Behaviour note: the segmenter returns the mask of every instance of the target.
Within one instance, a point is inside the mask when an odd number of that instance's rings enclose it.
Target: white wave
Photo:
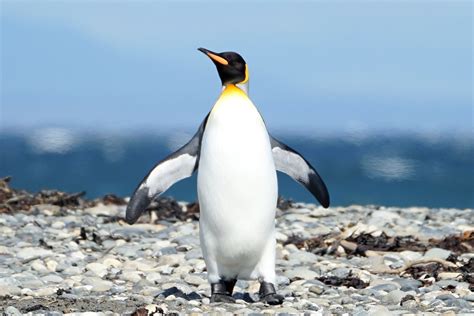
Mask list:
[[[123,139],[117,136],[108,135],[110,136],[105,136],[101,137],[101,147],[104,158],[109,162],[118,162],[124,157],[125,153],[125,148],[123,143]]]
[[[33,150],[39,153],[49,153],[64,154],[68,152],[80,142],[80,138],[71,131],[67,129],[61,128],[46,128],[34,131],[31,135],[28,136],[28,143],[32,146]]]
[[[401,181],[406,180],[411,178],[415,176],[416,170],[416,163],[412,160],[399,157],[395,156],[389,157],[372,156],[368,156],[363,158],[361,162],[362,168],[367,175],[371,178],[378,178],[383,179],[387,181]]]
[[[347,124],[346,129],[346,134],[344,138],[347,141],[356,145],[361,145],[363,142],[369,138],[370,134],[368,126],[364,123],[359,121],[352,121]]]

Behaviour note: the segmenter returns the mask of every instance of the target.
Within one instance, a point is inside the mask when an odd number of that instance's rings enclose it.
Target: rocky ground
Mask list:
[[[112,196],[93,201],[84,201],[80,194],[70,195],[58,192],[45,191],[35,195],[10,189],[4,180],[0,186],[0,311],[7,315],[32,314],[54,315],[91,312],[95,314],[128,314],[141,315],[167,313],[232,313],[311,314],[398,315],[424,313],[452,315],[474,313],[474,210],[354,206],[324,209],[315,205],[280,201],[277,213],[277,268],[279,292],[286,297],[282,306],[267,306],[257,301],[258,282],[238,281],[235,292],[236,304],[209,304],[210,289],[206,279],[206,269],[199,246],[198,227],[199,210],[196,204],[179,203],[168,198],[155,203],[138,224],[130,226],[123,221],[125,205],[122,199]]]

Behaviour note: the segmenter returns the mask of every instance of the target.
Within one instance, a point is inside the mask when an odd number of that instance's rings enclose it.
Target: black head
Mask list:
[[[228,52],[216,53],[209,50],[202,48],[197,49],[202,52],[208,56],[215,64],[223,85],[229,84],[233,84],[244,83],[248,81],[248,72],[246,63],[244,59],[238,54],[234,52]]]

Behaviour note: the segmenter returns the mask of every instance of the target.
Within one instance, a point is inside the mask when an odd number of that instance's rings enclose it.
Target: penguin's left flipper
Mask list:
[[[207,116],[196,133],[190,141],[182,147],[158,163],[141,182],[133,194],[127,206],[126,213],[126,221],[130,224],[134,224],[152,201],[155,198],[165,191],[175,183],[183,179],[190,177],[198,167],[198,158],[200,151],[201,140],[207,120]]]
[[[277,170],[288,175],[298,182],[305,186],[321,204],[325,208],[329,207],[330,201],[328,190],[325,184],[317,172],[306,159],[297,152],[281,142],[270,136],[273,156],[275,164]]]

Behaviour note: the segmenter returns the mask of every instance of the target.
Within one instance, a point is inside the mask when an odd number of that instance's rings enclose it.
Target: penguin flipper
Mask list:
[[[328,190],[325,184],[317,172],[306,159],[293,149],[270,136],[272,151],[275,164],[277,170],[286,174],[307,188],[316,198],[321,204],[325,208],[329,207],[330,201]]]
[[[130,200],[127,206],[125,218],[128,224],[132,224],[136,222],[140,216],[154,199],[161,194],[178,181],[189,177],[197,170],[198,166],[201,141],[207,120],[207,116],[196,133],[189,142],[154,166],[153,168],[137,187]]]

